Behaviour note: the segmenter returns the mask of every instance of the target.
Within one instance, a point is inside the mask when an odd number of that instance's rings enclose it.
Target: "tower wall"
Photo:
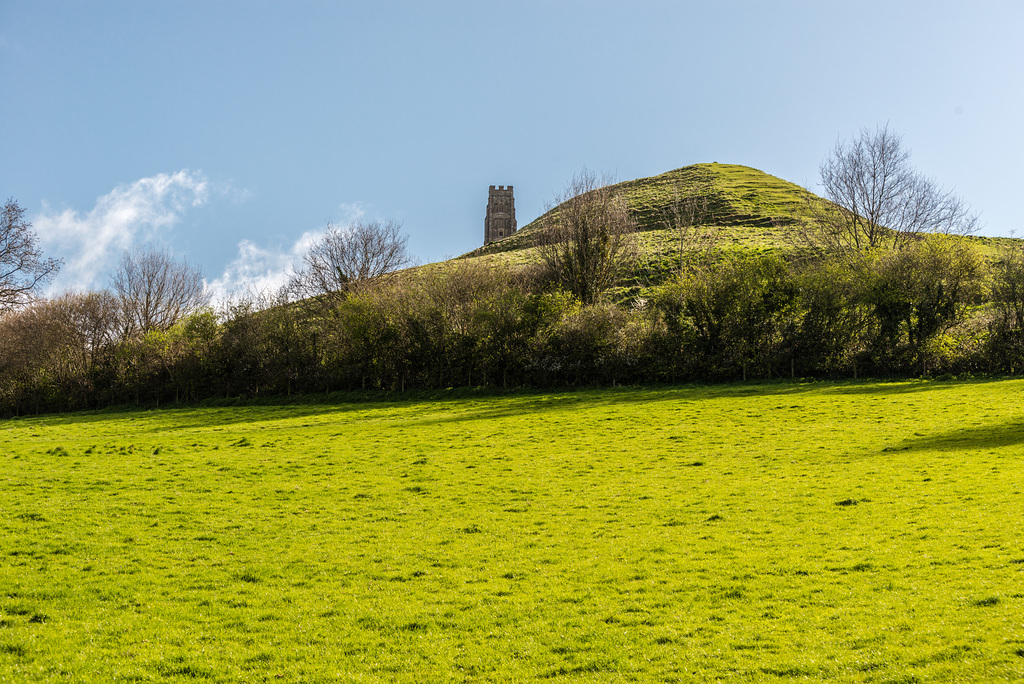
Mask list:
[[[484,241],[485,245],[509,236],[515,233],[517,229],[513,191],[513,186],[492,186],[489,189],[488,201],[485,220],[484,235]]]

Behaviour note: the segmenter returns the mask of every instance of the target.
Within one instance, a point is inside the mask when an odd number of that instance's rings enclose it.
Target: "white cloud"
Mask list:
[[[238,256],[228,264],[221,276],[207,283],[206,287],[214,302],[222,303],[230,301],[244,295],[272,295],[288,282],[300,264],[304,255],[310,246],[322,233],[310,231],[303,234],[294,244],[287,248],[270,248],[259,246],[248,240],[242,240],[238,245]]]
[[[266,247],[257,245],[249,240],[242,240],[238,245],[238,256],[228,264],[221,276],[207,283],[206,287],[214,302],[225,303],[243,296],[274,295],[286,284],[301,266],[304,257],[311,245],[322,238],[326,231],[326,227],[304,232],[294,243],[286,247]],[[344,220],[335,224],[350,225],[364,215],[364,209],[359,204],[344,204],[339,206]]]
[[[86,289],[100,285],[123,252],[139,243],[153,239],[176,224],[187,210],[204,204],[209,196],[208,182],[201,173],[183,170],[171,174],[160,174],[120,186],[98,199],[94,208],[84,215],[70,209],[59,212],[52,211],[45,204],[43,211],[31,220],[46,253],[64,258],[64,268],[49,288],[51,292],[69,288]]]
[[[103,286],[124,251],[146,242],[157,241],[177,224],[188,210],[203,205],[213,193],[242,203],[248,199],[248,193],[229,186],[214,188],[200,172],[182,170],[172,174],[160,174],[118,187],[98,199],[94,207],[85,214],[69,209],[58,212],[44,205],[43,211],[31,219],[46,255],[64,258],[64,266],[49,288],[49,294],[68,289],[89,289]],[[325,234],[325,227],[303,233],[292,245],[284,247],[260,246],[247,239],[238,243],[238,256],[228,264],[220,276],[206,283],[214,302],[227,302],[242,295],[273,294],[285,285],[300,266],[308,248]],[[358,204],[343,204],[338,207],[342,220],[334,224],[348,225],[364,216],[364,209]]]

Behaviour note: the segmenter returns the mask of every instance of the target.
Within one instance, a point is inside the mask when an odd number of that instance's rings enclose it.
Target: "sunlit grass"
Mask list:
[[[1024,382],[810,384],[619,390],[371,404],[189,409],[7,420],[0,429],[0,681],[429,681],[454,680],[681,681],[746,680],[912,681],[1021,679],[1024,672],[1024,550],[1021,546],[1024,413],[1017,400]]]
[[[672,215],[671,206],[712,190],[700,231],[713,237],[713,246],[721,250],[767,251],[794,254],[809,247],[800,227],[812,218],[811,203],[818,201],[806,188],[750,167],[715,162],[690,165],[651,177],[626,181],[615,184],[638,222],[639,233],[635,237],[638,260],[623,286],[660,282],[671,269],[666,264],[677,264],[680,256],[679,232],[664,221]],[[464,256],[488,263],[501,263],[515,267],[539,263],[542,257],[532,241],[541,227],[540,217],[528,222],[520,215],[521,230],[509,238],[476,249]],[[966,238],[988,266],[1002,259],[1006,250],[1020,245],[1020,239],[973,236]]]

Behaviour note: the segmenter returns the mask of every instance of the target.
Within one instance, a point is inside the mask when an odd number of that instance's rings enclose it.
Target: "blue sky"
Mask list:
[[[273,285],[326,225],[361,218],[402,220],[412,253],[424,263],[463,253],[481,244],[487,186],[513,184],[520,226],[535,218],[583,166],[624,181],[707,160],[745,164],[816,190],[818,165],[838,138],[886,123],[903,136],[918,169],[956,191],[981,212],[985,235],[1004,235],[1022,227],[1018,217],[1024,138],[1021,133],[1024,2],[600,2],[293,2],[185,0],[62,2],[5,0],[0,6],[0,193],[25,207],[48,254],[66,260],[54,289],[102,287],[124,249],[147,242],[164,245],[202,267],[218,293]]]

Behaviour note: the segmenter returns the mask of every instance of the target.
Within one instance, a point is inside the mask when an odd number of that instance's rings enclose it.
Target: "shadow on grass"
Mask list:
[[[767,381],[710,385],[667,385],[585,388],[570,390],[535,390],[495,394],[489,397],[479,397],[478,408],[474,410],[453,399],[450,408],[454,409],[450,415],[445,415],[446,406],[442,403],[435,404],[438,413],[413,422],[417,424],[436,423],[452,423],[494,419],[573,408],[586,409],[624,405],[634,408],[639,404],[671,401],[682,402],[713,402],[717,400],[733,400],[745,398],[780,397],[800,397],[804,395],[863,395],[896,396],[963,386],[968,381],[946,381],[916,380],[884,381],[871,380],[853,381],[824,381],[772,380]]]
[[[890,449],[915,451],[920,450],[953,451],[991,449],[1016,446],[1024,443],[1024,420],[1014,419],[999,424],[952,430],[938,434],[907,439]]]
[[[876,380],[856,381],[847,380],[835,382],[829,392],[834,394],[853,395],[899,395],[950,389],[956,387],[1007,381],[1007,379],[975,380],[942,380],[920,379],[901,379],[903,380],[880,381]]]
[[[17,419],[53,425],[107,421],[112,419],[153,420],[151,430],[158,431],[200,427],[216,427],[346,413],[407,408],[421,413],[409,415],[406,424],[465,422],[565,410],[573,407],[590,408],[671,401],[702,402],[760,397],[816,395],[862,395],[897,396],[1007,380],[939,381],[928,380],[860,381],[767,380],[754,382],[705,385],[666,385],[509,390],[473,388],[437,390],[342,392],[326,395],[302,395],[290,398],[279,397],[215,400],[189,406],[173,406],[159,409],[127,407]],[[924,446],[906,447],[898,448],[942,448]],[[943,444],[956,437],[952,434]]]
[[[113,420],[152,421],[151,430],[164,430],[190,427],[219,426],[307,416],[342,411],[355,411],[365,407],[357,405],[334,406],[325,404],[291,404],[283,402],[275,405],[247,405],[241,402],[234,406],[174,406],[154,408],[119,407],[101,410],[15,418],[26,423],[35,422],[47,426],[76,425],[105,422]]]

